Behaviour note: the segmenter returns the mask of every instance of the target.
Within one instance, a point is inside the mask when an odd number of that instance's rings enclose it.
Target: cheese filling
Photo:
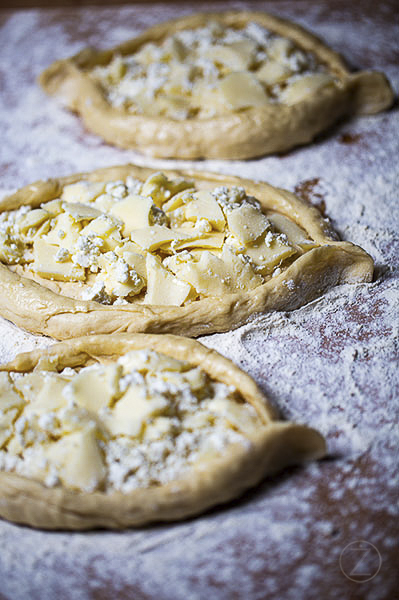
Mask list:
[[[0,470],[11,472],[39,480],[49,487],[59,486],[90,492],[95,490],[128,492],[137,488],[161,485],[183,476],[189,468],[221,455],[229,444],[249,444],[248,436],[262,423],[254,408],[243,400],[235,388],[213,380],[200,368],[151,350],[134,350],[112,363],[91,365],[77,370],[66,368],[62,372],[35,370],[29,373],[0,373]]]
[[[152,173],[144,183],[128,176],[126,181],[80,182],[65,186],[60,197],[44,203],[38,208],[24,207],[0,214],[0,260],[18,273],[67,296],[109,304],[125,304],[136,302],[147,304],[180,306],[206,297],[251,290],[278,273],[300,255],[316,245],[302,228],[282,214],[270,211],[262,212],[260,203],[239,187],[218,187],[210,191],[197,190],[193,182],[177,179],[169,180],[163,173]]]
[[[312,53],[302,50],[290,40],[272,33],[259,24],[252,22],[243,28],[224,27],[219,23],[210,21],[206,27],[178,31],[158,44],[146,42],[136,53],[125,55],[115,55],[107,65],[93,68],[89,74],[101,87],[108,101],[115,107],[124,109],[129,112],[151,116],[165,116],[178,120],[195,117],[204,118],[252,107],[263,107],[271,103],[294,104],[324,87],[338,83]]]

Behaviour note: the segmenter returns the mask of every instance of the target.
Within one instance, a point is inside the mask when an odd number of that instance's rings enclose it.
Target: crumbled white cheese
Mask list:
[[[98,363],[78,370],[68,368],[59,373],[42,371],[12,376],[11,381],[21,391],[29,389],[29,398],[11,428],[10,437],[0,449],[0,470],[11,471],[42,480],[47,487],[64,486],[92,492],[101,485],[107,491],[119,490],[125,492],[141,487],[163,484],[182,476],[202,456],[215,456],[223,452],[229,444],[249,444],[245,432],[257,427],[257,412],[249,405],[242,402],[233,386],[211,380],[201,369],[151,350],[134,350],[110,364],[102,365]],[[79,464],[79,469],[75,470],[73,464]],[[0,425],[4,414],[0,412]]]

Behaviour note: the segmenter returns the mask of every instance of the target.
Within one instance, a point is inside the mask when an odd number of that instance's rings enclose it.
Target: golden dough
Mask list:
[[[88,128],[116,146],[136,149],[148,155],[162,157],[243,159],[287,150],[295,146],[311,142],[314,137],[340,119],[351,114],[373,114],[390,107],[394,97],[390,84],[382,73],[365,71],[351,74],[339,55],[323,44],[319,39],[296,24],[264,13],[243,11],[214,14],[197,14],[157,25],[138,36],[110,50],[103,51],[87,48],[71,58],[55,62],[42,73],[39,79],[41,85],[48,94],[59,97],[66,106],[79,114]],[[106,98],[99,85],[88,73],[93,67],[107,65],[116,55],[124,56],[135,52],[148,42],[160,43],[172,33],[205,26],[211,20],[225,26],[240,28],[254,22],[276,34],[290,40],[303,51],[311,53],[336,80],[336,84],[315,89],[300,101],[290,104],[258,102],[258,106],[235,110],[212,117],[179,119],[156,115],[130,114],[127,110],[112,105]],[[261,97],[260,84],[255,82]]]
[[[259,421],[259,426],[253,434],[244,434],[249,443],[229,445],[223,453],[194,464],[184,476],[167,484],[136,489],[128,493],[114,492],[78,492],[61,486],[47,487],[40,482],[11,472],[0,471],[0,515],[8,520],[48,529],[87,529],[96,527],[119,528],[143,524],[153,521],[167,521],[181,519],[202,512],[208,508],[236,497],[263,478],[291,464],[322,457],[325,453],[325,441],[319,433],[305,426],[276,420],[274,411],[253,380],[230,361],[196,341],[172,335],[118,334],[79,338],[54,345],[48,349],[19,354],[11,363],[1,366],[0,371],[26,373],[52,370],[61,371],[67,367],[81,367],[97,361],[108,364],[131,350],[148,348],[199,367],[212,379],[235,387],[244,401],[250,403],[255,410]]]

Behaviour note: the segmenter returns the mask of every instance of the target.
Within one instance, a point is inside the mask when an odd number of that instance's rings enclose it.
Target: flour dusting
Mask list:
[[[90,44],[103,48],[115,45],[156,22],[193,12],[194,8],[165,4],[113,8],[61,9],[14,12],[1,25],[2,48],[0,114],[0,195],[8,193],[34,180],[128,162],[157,168],[190,167],[240,175],[290,189],[320,208],[342,238],[358,244],[371,254],[377,264],[373,284],[339,286],[298,311],[260,315],[236,331],[204,337],[200,340],[233,360],[254,377],[284,418],[312,425],[327,436],[329,459],[270,478],[239,501],[190,521],[121,532],[74,533],[37,531],[0,521],[0,596],[8,600],[33,600],[115,598],[196,600],[259,599],[310,600],[314,598],[384,600],[397,594],[396,566],[398,530],[397,477],[399,430],[398,326],[399,320],[398,264],[399,247],[398,192],[399,117],[397,106],[387,113],[345,121],[311,145],[286,154],[248,161],[171,161],[148,159],[134,152],[113,148],[85,130],[78,118],[44,95],[35,83],[36,76],[55,59],[69,56]],[[313,30],[358,67],[383,70],[398,90],[397,41],[399,34],[391,1],[350,3],[339,0],[320,3],[273,0],[266,5],[270,11],[295,20]],[[375,545],[382,557],[381,572],[366,584],[354,584],[339,569],[339,557],[346,545],[357,540],[365,540]],[[18,352],[50,345],[51,339],[27,334],[2,318],[0,322],[0,361],[8,361]],[[257,2],[219,2],[217,8],[260,8]],[[194,9],[215,10],[214,4],[202,3]]]

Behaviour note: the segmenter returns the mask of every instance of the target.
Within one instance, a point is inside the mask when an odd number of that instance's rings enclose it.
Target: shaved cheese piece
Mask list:
[[[183,179],[177,179],[169,180],[161,171],[150,175],[144,183],[141,192],[142,195],[151,197],[156,206],[161,207],[164,202],[168,200],[174,195],[183,190],[194,187],[192,183]]]
[[[118,229],[118,225],[114,218],[104,215],[103,215],[90,222],[87,226],[82,229],[81,234],[83,236],[92,236],[100,238],[104,241],[103,251],[113,251],[121,242],[121,237]]]
[[[65,486],[75,489],[90,491],[97,488],[106,475],[106,471],[101,452],[98,437],[95,428],[91,427],[87,427],[79,431],[74,432],[64,436],[59,440],[48,445],[44,453],[51,461],[55,466],[57,470],[58,477]]]
[[[200,247],[201,248],[222,248],[224,242],[225,234],[224,232],[215,233],[203,234],[200,233],[195,236],[194,234],[190,239],[179,242],[173,243],[173,250],[182,250],[188,248]],[[178,232],[182,232],[181,228]],[[189,230],[190,232],[194,230]]]
[[[153,204],[151,198],[146,197],[135,194],[131,194],[113,205],[110,212],[123,222],[123,227],[122,232],[124,236],[128,236],[133,230],[148,227],[150,224],[150,214]]]
[[[97,413],[100,409],[109,406],[119,392],[119,379],[123,368],[117,364],[113,364],[105,366],[101,365],[97,368],[92,369],[88,368],[74,376],[68,385],[67,396],[77,404],[91,412]]]
[[[323,73],[317,73],[305,76],[304,76],[288,84],[286,88],[281,93],[281,101],[290,106],[307,98],[308,96],[325,87],[334,85],[334,80],[330,75]]]
[[[185,209],[185,216],[188,221],[196,221],[200,219],[206,219],[216,230],[223,231],[225,224],[225,218],[219,205],[210,192],[206,191],[199,191],[194,193],[194,199],[187,203]]]
[[[128,242],[117,248],[115,250],[116,255],[123,259],[130,267],[134,269],[141,278],[146,281],[147,277],[146,264],[146,253],[141,250],[137,245],[131,242]]]
[[[76,183],[64,186],[61,197],[64,201],[73,203],[76,202],[84,204],[91,202],[104,191],[105,186],[105,182],[95,182],[81,181]]]
[[[40,208],[38,209],[34,209],[22,215],[18,221],[18,227],[20,231],[24,233],[31,228],[40,226],[44,222],[51,218],[52,215],[46,210]]]
[[[221,45],[223,44],[216,44],[212,45],[204,51],[204,57],[213,60],[213,62],[222,64],[234,71],[242,71],[247,69],[251,62],[252,55],[256,47],[256,43],[248,39]]]
[[[148,254],[146,266],[147,268],[147,291],[144,300],[144,304],[169,305],[181,306],[188,298],[191,291],[191,286],[187,283],[177,278],[164,267],[158,258]]]
[[[74,220],[71,216],[65,213],[60,213],[54,220],[54,222],[49,232],[43,238],[43,240],[53,245],[61,246],[71,252],[76,248],[78,240],[81,230],[81,226],[77,223]]]
[[[258,270],[263,274],[267,274],[276,266],[289,257],[295,254],[296,252],[295,248],[282,236],[276,236],[269,231],[259,240],[251,246],[249,246],[244,250],[244,254],[250,258],[252,262],[258,265]]]
[[[72,203],[64,202],[62,206],[63,210],[73,218],[75,222],[86,220],[92,220],[99,217],[104,213],[97,209],[92,206],[78,202]]]
[[[75,264],[71,261],[61,262],[57,262],[57,254],[60,248],[49,244],[45,241],[40,239],[35,239],[33,247],[33,255],[34,259],[33,266],[34,271],[43,278],[61,281],[85,281],[85,272],[83,268]]]
[[[289,242],[299,247],[303,250],[307,250],[317,246],[316,242],[309,238],[306,231],[300,227],[293,221],[280,213],[268,213],[267,217],[277,231],[287,236]]]
[[[54,217],[63,212],[63,207],[62,209],[63,202],[59,199],[55,199],[48,202],[43,203],[41,207],[49,213],[50,213],[51,217]]]
[[[226,105],[230,108],[234,110],[251,107],[259,107],[266,106],[269,102],[268,97],[262,85],[252,73],[247,71],[233,72],[225,76],[220,82],[218,88]]]
[[[243,203],[241,206],[227,213],[227,220],[230,231],[234,234],[245,244],[252,243],[256,240],[266,231],[270,224],[266,216],[258,209],[248,203]]]
[[[182,235],[164,226],[155,225],[150,227],[139,229],[131,230],[131,240],[145,250],[153,251],[166,243],[176,240],[186,239]]]
[[[207,296],[220,296],[225,293],[231,293],[238,289],[251,289],[262,283],[262,278],[253,271],[252,267],[230,249],[225,246],[220,258],[208,251],[201,252],[199,256],[199,260],[189,260],[183,261],[176,257],[171,257],[166,261],[168,266],[178,277],[191,284],[199,294]]]
[[[168,405],[166,398],[159,396],[155,396],[151,398],[147,398],[142,387],[138,385],[131,384],[124,395],[115,405],[110,415],[107,415],[104,420],[106,426],[112,435],[126,435],[134,437],[139,436],[147,422],[164,411]]]
[[[262,65],[256,72],[257,78],[268,85],[273,85],[281,82],[288,78],[292,73],[292,72],[288,66],[279,62],[275,60],[270,60],[262,64]]]

